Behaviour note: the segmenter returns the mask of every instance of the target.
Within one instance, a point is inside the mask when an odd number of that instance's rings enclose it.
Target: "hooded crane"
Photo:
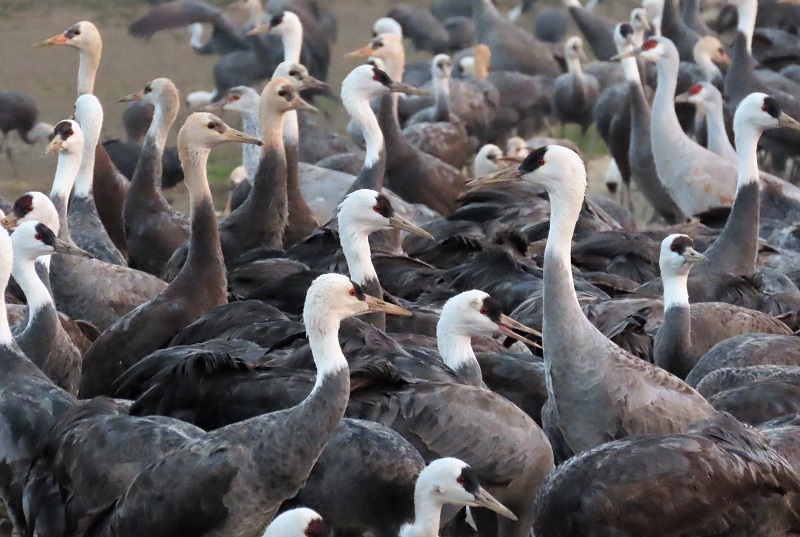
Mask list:
[[[130,182],[117,171],[102,145],[98,144],[96,157],[95,180],[92,186],[93,194],[99,215],[104,227],[120,252],[125,253],[126,249],[122,218],[122,208]],[[74,24],[61,33],[35,44],[36,47],[62,45],[79,50],[79,65],[77,79],[77,87],[78,95],[93,94],[97,70],[99,68],[103,45],[101,36],[96,26],[89,21],[85,20]]]
[[[570,257],[572,237],[584,199],[586,187],[586,170],[580,157],[574,151],[553,144],[533,151],[519,167],[507,169],[474,182],[481,185],[512,180],[523,180],[532,185],[543,186],[550,196],[550,229],[544,255],[544,285],[543,342],[549,400],[546,407],[545,423],[551,434],[560,434],[572,453],[578,454],[615,439],[650,433],[679,432],[688,424],[710,416],[714,410],[701,396],[681,380],[657,367],[642,361],[615,345],[590,323],[581,309],[574,287]]]
[[[89,321],[102,331],[116,320],[163,290],[166,284],[156,277],[131,269],[97,260],[59,254],[52,258],[51,276],[55,301],[58,309],[74,319]],[[53,139],[47,148],[47,152],[58,150],[59,158],[50,198],[57,211],[59,223],[59,238],[68,242],[72,242],[67,219],[67,205],[80,165],[83,148],[83,136],[77,121],[65,120],[56,125]],[[35,215],[37,208],[35,203],[30,206],[30,212],[35,220],[48,221]]]
[[[96,259],[123,267],[127,266],[126,260],[111,240],[100,219],[93,195],[93,184],[95,172],[95,158],[104,119],[103,109],[98,99],[92,93],[79,96],[75,103],[75,119],[81,127],[84,138],[83,155],[76,179],[74,192],[70,201],[68,219],[71,236],[76,245],[87,251]]]
[[[227,283],[213,203],[207,178],[206,163],[212,148],[227,142],[262,144],[257,140],[229,127],[217,117],[208,113],[197,113],[189,117],[179,133],[179,152],[190,198],[192,229],[189,241],[187,261],[170,285],[154,298],[118,320],[99,337],[85,355],[80,393],[83,398],[112,393],[111,384],[130,366],[167,343],[180,330],[208,311],[227,302]]]
[[[696,105],[698,113],[706,119],[707,147],[709,151],[732,162],[738,162],[737,154],[730,141],[726,128],[723,107],[723,97],[719,90],[710,82],[699,82],[691,87],[687,92],[676,97],[676,102],[688,102]]]
[[[584,135],[592,123],[592,111],[600,92],[599,82],[594,76],[584,73],[581,62],[586,60],[586,56],[583,50],[583,42],[579,37],[575,36],[568,39],[563,47],[568,67],[568,73],[562,74],[556,79],[552,97],[553,109],[558,120],[564,125],[568,123],[574,123],[579,124]]]
[[[177,116],[180,105],[179,93],[174,84],[167,78],[159,78],[150,82],[140,91],[122,98],[119,102],[139,101],[154,104],[154,112],[123,207],[123,220],[130,266],[160,277],[169,258],[190,236],[190,224],[187,218],[176,211],[161,193],[161,182],[163,171],[163,155],[168,133]]]
[[[11,147],[9,143],[8,134],[14,131],[18,133],[23,142],[29,145],[45,140],[52,131],[53,126],[43,122],[37,122],[39,113],[38,108],[32,98],[22,93],[11,91],[0,91],[0,155],[4,152],[12,167],[13,171],[16,175],[16,168],[12,156]]]
[[[20,348],[30,360],[56,384],[72,394],[77,394],[80,374],[81,354],[62,326],[49,289],[49,263],[51,254],[58,253],[91,257],[88,253],[56,237],[55,233],[43,223],[35,221],[25,221],[19,223],[11,236],[14,253],[12,274],[24,293],[28,307],[27,320],[21,331],[14,335]],[[42,255],[42,280],[37,272],[37,261]]]
[[[261,537],[330,537],[330,529],[320,515],[313,510],[305,507],[298,507],[284,512],[279,515],[272,521]]]
[[[189,531],[193,535],[239,535],[243,537],[258,537],[274,517],[283,502],[295,496],[308,477],[314,464],[343,416],[348,401],[350,388],[348,364],[338,343],[338,330],[342,319],[372,311],[408,315],[405,310],[365,294],[343,275],[326,274],[315,280],[308,292],[303,315],[317,370],[317,381],[313,390],[300,404],[289,409],[259,416],[215,430],[184,444],[141,472],[129,487],[125,495],[93,521],[86,536],[173,536],[178,532]],[[197,495],[198,484],[202,485],[203,495]]]

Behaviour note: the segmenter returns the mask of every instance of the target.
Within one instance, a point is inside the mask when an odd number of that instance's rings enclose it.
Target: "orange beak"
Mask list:
[[[348,53],[344,55],[344,58],[349,58],[368,57],[373,55],[374,49],[369,45],[362,48]]]
[[[55,45],[63,45],[67,43],[67,39],[64,33],[61,33],[49,38],[39,42],[33,45],[35,47],[39,47]]]

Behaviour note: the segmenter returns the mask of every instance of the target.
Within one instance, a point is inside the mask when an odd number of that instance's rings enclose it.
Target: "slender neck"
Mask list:
[[[583,74],[582,66],[579,57],[567,57],[567,63],[568,71],[573,74],[579,75],[579,76]]]
[[[449,107],[450,87],[449,78],[445,76],[442,76],[435,79],[435,93],[434,97],[435,101],[436,119],[438,121],[449,121]]]
[[[147,137],[153,138],[156,149],[159,155],[163,153],[169,131],[177,116],[178,112],[178,102],[162,103],[160,102],[155,105],[154,110],[153,118],[147,132]]]
[[[637,60],[636,57],[627,57],[620,60],[626,81],[630,82],[641,83]],[[620,50],[620,52],[627,52],[633,48],[631,46],[627,46]]]
[[[708,148],[713,152],[722,156],[730,155],[734,155],[735,151],[730,142],[725,125],[722,104],[721,100],[716,102],[708,103],[704,106],[706,118],[708,142]],[[741,166],[739,175],[741,180]]]
[[[182,167],[184,171],[186,185],[189,192],[192,219],[194,219],[196,209],[205,202],[213,202],[207,176],[207,162],[210,150],[206,148],[189,147],[185,147],[180,150],[179,155]]]
[[[345,95],[343,99],[345,107],[355,123],[360,127],[364,136],[366,148],[364,167],[369,168],[373,167],[378,161],[384,149],[384,137],[377,118],[370,106],[368,100],[362,96],[358,95]]]
[[[69,199],[78,171],[80,167],[81,157],[80,153],[70,153],[63,151],[59,151],[58,162],[53,185],[50,195],[51,200],[55,206],[58,213],[60,226],[59,235],[61,237],[68,233],[67,222],[67,212]]]
[[[5,297],[5,293],[0,293],[0,345],[9,347],[16,345],[8,321]]]
[[[437,342],[438,350],[445,364],[456,371],[470,365],[477,365],[477,359],[474,353],[470,336],[463,333],[455,327],[450,325],[445,318],[440,318],[437,328]]]
[[[29,310],[28,313],[28,324],[30,325],[35,313],[47,307],[54,307],[52,298],[46,286],[40,278],[36,271],[35,259],[27,258],[19,258],[15,254],[12,267],[12,274],[24,293]]]
[[[259,165],[261,152],[261,148],[254,144],[242,144],[242,161],[247,173],[247,180],[252,183]],[[250,113],[245,112],[241,113],[242,121],[242,130],[247,134],[256,138],[261,138],[261,132],[258,114],[255,112]]]
[[[95,47],[97,48],[81,49],[79,57],[78,84],[78,95],[89,94],[93,94],[96,75],[99,66],[101,55],[101,47]]]
[[[339,231],[341,244],[350,274],[351,279],[355,282],[361,285],[365,284],[368,280],[378,281],[378,277],[372,262],[368,235],[362,231],[353,229],[347,225],[347,220],[340,220],[340,227]]]
[[[666,272],[662,268],[662,276],[664,292],[664,310],[665,312],[672,308],[679,307],[689,308],[688,281],[688,272],[685,274],[677,274]]]
[[[658,77],[658,82],[653,105],[652,124],[660,135],[670,135],[688,139],[681,127],[675,111],[674,103],[677,84],[678,66],[677,56],[662,59],[657,63]]]
[[[442,504],[432,499],[433,494],[426,488],[421,488],[421,490],[415,490],[414,500],[415,512],[415,518],[413,523],[402,527],[400,533],[400,537],[437,537],[439,534]]]
[[[750,126],[746,126],[735,130],[735,138],[737,150],[738,166],[738,171],[737,192],[747,185],[754,183],[759,183],[760,177],[760,173],[758,168],[757,151],[759,138],[761,133],[756,129]]]
[[[737,30],[745,36],[748,54],[752,55],[752,43],[758,8],[758,4],[757,0],[741,0],[737,6],[738,20]]]
[[[283,154],[284,152],[284,139],[283,134],[284,114],[276,111],[268,107],[262,114],[260,122],[260,126],[262,137],[264,144],[262,147],[262,155],[269,150],[273,150]]]
[[[707,82],[711,82],[722,77],[721,69],[713,62],[708,54],[704,53],[695,54],[695,61],[702,71]]]
[[[303,31],[301,26],[297,28],[293,28],[286,32],[282,36],[282,41],[284,53],[284,61],[296,63],[300,63],[303,39]]]
[[[92,196],[95,161],[96,147],[99,141],[102,124],[102,119],[93,119],[85,121],[81,124],[81,128],[84,135],[84,141],[83,152],[74,187],[74,194],[78,197],[88,198]]]
[[[340,320],[326,312],[313,312],[304,316],[305,326],[310,348],[312,352],[317,370],[317,377],[314,392],[318,389],[327,376],[335,374],[349,367],[339,344],[338,335]]]

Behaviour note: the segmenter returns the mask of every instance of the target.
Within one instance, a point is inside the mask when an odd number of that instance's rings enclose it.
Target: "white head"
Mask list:
[[[346,58],[371,57],[379,58],[385,62],[387,72],[399,80],[402,76],[402,68],[405,62],[405,54],[403,46],[402,37],[394,34],[381,34],[372,39],[368,45],[345,55]]]
[[[236,112],[242,115],[257,115],[259,111],[260,101],[260,96],[258,92],[249,86],[236,86],[228,91],[227,95],[220,101],[209,106],[221,105],[223,110]]]
[[[55,233],[57,234],[59,230],[59,221],[57,211],[50,198],[41,192],[31,191],[23,195],[15,201],[11,211],[2,219],[2,226],[7,230],[12,231],[22,223],[31,221],[42,222]]]
[[[339,205],[338,217],[340,233],[357,233],[367,235],[377,231],[388,229],[392,227],[410,232],[426,238],[433,239],[431,235],[396,213],[389,199],[384,195],[373,190],[363,189],[350,193]]]
[[[434,79],[449,79],[452,71],[452,62],[450,57],[445,54],[438,54],[433,59],[431,63],[431,74]]]
[[[474,177],[481,177],[497,171],[503,166],[503,152],[499,147],[493,144],[485,144],[478,152],[475,158],[474,165]]]
[[[282,13],[272,17],[268,24],[268,29],[269,33],[281,36],[294,35],[302,32],[303,30],[302,24],[299,17],[294,13],[290,11],[285,11]]]
[[[726,65],[730,63],[730,59],[725,50],[720,40],[714,36],[705,36],[698,40],[693,49],[693,56],[696,63],[703,63],[709,61],[713,62],[717,64],[722,64]]]
[[[296,62],[284,61],[277,66],[273,74],[272,78],[277,78],[281,77],[289,80],[295,86],[299,88],[319,88],[328,87],[327,84],[309,75],[307,68],[303,65]]]
[[[541,334],[523,325],[503,314],[501,305],[482,290],[472,290],[458,294],[447,301],[444,306],[437,327],[437,337],[441,338],[446,335],[451,335],[465,337],[490,337],[496,334],[501,333],[520,341],[533,344],[523,337],[514,332],[513,328],[537,335]]]
[[[145,85],[144,89],[120,99],[120,102],[139,101],[139,100],[151,103],[157,107],[164,107],[168,106],[179,107],[180,103],[179,91],[173,82],[167,78],[157,78]]]
[[[90,139],[98,142],[101,133],[104,117],[103,109],[98,98],[91,94],[85,94],[78,97],[75,103],[75,120],[80,124],[84,137],[84,142]]]
[[[661,273],[663,278],[688,275],[691,268],[694,264],[706,261],[706,257],[695,250],[693,240],[686,235],[680,234],[671,234],[662,241],[659,262]]]
[[[409,86],[393,81],[386,72],[378,67],[369,64],[359,66],[352,70],[342,83],[341,97],[346,106],[355,100],[362,101],[367,101],[393,91],[411,94],[419,94],[420,92]]]
[[[283,512],[272,521],[264,533],[262,537],[328,537],[330,531],[320,515],[311,509],[302,507]]]
[[[649,62],[658,63],[662,61],[666,61],[677,64],[679,60],[678,51],[672,41],[664,37],[652,37],[644,42],[640,48],[635,51],[636,55],[640,56]]]
[[[586,61],[586,55],[584,51],[582,38],[576,36],[572,36],[565,41],[564,49],[565,57],[569,60],[573,60]]]
[[[664,3],[663,0],[643,0],[641,6],[646,10],[648,17],[650,21],[654,21],[660,19],[662,15]]]
[[[522,137],[514,136],[507,141],[505,150],[508,157],[514,159],[518,159],[520,162],[526,158],[531,151],[526,142]]]
[[[63,120],[54,126],[53,137],[46,149],[44,153],[49,153],[57,150],[60,155],[68,154],[69,155],[83,155],[84,139],[80,125],[75,120]]]
[[[464,78],[469,78],[473,79],[476,77],[476,73],[475,58],[472,56],[464,56],[459,60],[458,64],[458,68]]]
[[[688,102],[692,103],[706,111],[722,107],[722,96],[718,89],[713,84],[706,82],[701,82],[694,85],[685,93],[676,97],[676,102]]]
[[[36,44],[36,46],[65,45],[83,51],[99,51],[102,47],[102,38],[97,28],[92,22],[84,20],[71,26],[63,32]]]
[[[642,31],[649,30],[651,27],[647,11],[645,8],[641,7],[640,8],[636,8],[631,11],[630,19],[630,23],[634,29],[634,30],[642,32]]]
[[[617,24],[614,31],[614,39],[618,52],[623,53],[633,50],[635,43],[635,31],[633,27],[630,23],[625,22]]]
[[[373,37],[376,37],[382,34],[389,34],[401,37],[403,36],[402,26],[394,19],[389,17],[383,17],[376,21],[373,26]]]
[[[371,312],[379,312],[407,316],[411,313],[400,307],[386,302],[381,299],[365,294],[359,285],[354,283],[344,275],[330,273],[322,275],[313,281],[307,292],[303,312],[303,317],[307,330],[313,330],[321,324],[327,324],[332,321],[338,322],[347,318]]]
[[[55,232],[43,223],[33,220],[27,220],[19,224],[11,236],[14,251],[15,261],[32,261],[41,256],[62,253],[77,255],[84,257],[91,257],[91,255],[79,248],[57,238]]]
[[[738,134],[754,128],[759,132],[778,127],[784,127],[800,131],[800,123],[782,111],[777,101],[772,97],[763,93],[752,93],[746,97],[739,103],[734,116],[734,131]]]
[[[517,520],[516,516],[482,488],[476,473],[468,464],[456,458],[449,457],[433,460],[418,476],[415,488],[415,504],[420,501],[428,501],[440,507],[446,504],[462,506],[484,507],[513,520]]]

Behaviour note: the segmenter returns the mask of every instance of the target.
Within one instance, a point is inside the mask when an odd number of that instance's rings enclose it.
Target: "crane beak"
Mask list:
[[[799,122],[787,114],[782,112],[778,119],[778,126],[788,128],[800,131],[800,122]]]
[[[500,515],[513,521],[517,521],[518,519],[514,513],[497,500],[482,487],[480,487],[478,491],[474,496],[474,502],[473,506],[486,508]]]
[[[507,336],[531,346],[542,349],[542,347],[538,344],[514,332],[516,330],[531,334],[541,338],[542,334],[538,331],[528,327],[509,317],[503,314],[497,324],[498,327],[501,333]]]
[[[16,214],[10,213],[4,217],[0,223],[4,229],[10,231],[14,231],[17,227],[19,218]]]
[[[63,146],[63,139],[56,137],[54,137],[47,146],[45,150],[45,154],[48,154],[54,151],[62,150]]]
[[[291,107],[293,110],[304,111],[312,113],[319,114],[319,111],[313,106],[305,101],[297,95],[292,99],[291,103]]]
[[[67,39],[65,34],[61,33],[39,42],[34,44],[33,47],[41,47],[55,45],[63,45],[67,43]]]
[[[708,260],[706,256],[700,253],[693,248],[689,247],[684,251],[683,256],[686,261],[687,262],[692,264],[705,262]]]
[[[78,247],[60,239],[56,238],[54,248],[56,252],[81,257],[92,259],[94,257],[90,253]]]
[[[512,166],[483,177],[473,179],[467,183],[468,187],[473,188],[486,185],[520,180],[522,176],[522,174],[517,166]]]
[[[234,101],[231,94],[229,94],[217,101],[209,104],[204,107],[201,111],[208,112],[219,112],[224,110],[224,106]]]
[[[362,48],[348,53],[344,55],[344,58],[350,58],[369,57],[374,53],[374,49],[369,45]]]
[[[305,88],[314,89],[312,88],[327,89],[331,87],[328,84],[322,81],[311,76],[305,76],[302,81],[302,88]]]
[[[729,66],[731,62],[731,58],[730,57],[727,53],[723,52],[717,59],[717,62],[723,65],[728,66]]]
[[[229,129],[225,132],[226,139],[231,142],[235,142],[247,144],[253,144],[258,146],[262,146],[263,142],[259,139],[248,135],[240,131],[231,128],[227,128]]]
[[[680,94],[675,97],[675,103],[687,103],[691,102],[689,98],[689,94],[685,92],[681,94]]]
[[[387,302],[383,300],[370,295],[365,295],[364,299],[368,307],[367,312],[377,312],[402,316],[410,316],[413,314],[404,308]]]
[[[271,26],[269,23],[265,23],[258,26],[250,30],[247,34],[249,36],[253,36],[268,33],[271,31]]]
[[[142,100],[144,94],[143,89],[139,91],[128,95],[119,99],[119,102],[122,103],[127,102],[138,101]]]
[[[389,226],[406,231],[412,234],[431,240],[435,238],[429,233],[401,216],[397,214],[393,214],[389,219]]]
[[[639,52],[638,48],[630,51],[622,53],[615,55],[610,58],[610,61],[614,61],[636,56]]]
[[[506,167],[521,164],[524,159],[520,157],[514,156],[505,156],[497,159],[496,162],[501,165]]]
[[[403,93],[409,95],[425,96],[429,95],[429,93],[413,86],[405,84],[401,82],[397,82],[395,81],[389,86],[390,92],[399,93]]]

